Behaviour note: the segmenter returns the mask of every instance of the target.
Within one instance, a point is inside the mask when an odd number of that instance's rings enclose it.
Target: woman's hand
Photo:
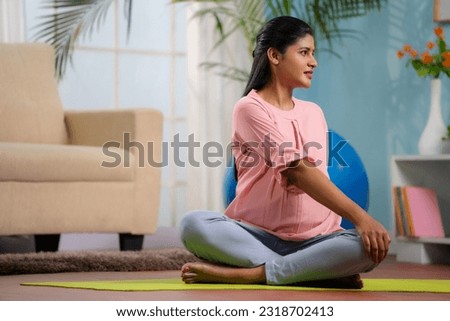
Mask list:
[[[390,237],[386,229],[377,221],[367,214],[362,217],[359,221],[355,223],[355,227],[358,233],[359,233],[364,245],[366,253],[376,264],[380,263],[386,256],[388,252],[390,243],[391,242]]]
[[[389,250],[390,238],[388,233],[383,226],[343,193],[318,169],[312,164],[305,160],[295,161],[289,169],[282,172],[287,178],[289,183],[296,186],[304,191],[317,201],[348,220],[354,224],[357,231],[361,236],[367,255],[376,263],[380,263],[386,256]]]

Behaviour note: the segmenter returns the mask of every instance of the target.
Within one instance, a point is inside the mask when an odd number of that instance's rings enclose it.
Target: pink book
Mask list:
[[[410,216],[414,230],[414,236],[419,237],[445,237],[443,225],[436,194],[433,189],[415,186],[407,186],[403,187]]]

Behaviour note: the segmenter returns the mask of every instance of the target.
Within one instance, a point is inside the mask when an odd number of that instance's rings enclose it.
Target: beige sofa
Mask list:
[[[149,158],[159,162],[163,120],[160,112],[149,109],[91,112],[65,112],[62,107],[54,74],[54,53],[51,46],[43,44],[0,44],[0,235],[36,235],[36,250],[56,250],[60,233],[120,233],[120,249],[141,249],[144,234],[153,233],[156,229],[159,206],[160,186],[160,168],[149,166]],[[125,132],[130,135],[129,144],[124,139]],[[118,146],[103,145],[108,142],[118,142],[110,144]],[[122,160],[118,166],[113,166],[118,160]],[[124,160],[129,160],[129,166],[125,166]],[[152,154],[147,154],[150,145]]]

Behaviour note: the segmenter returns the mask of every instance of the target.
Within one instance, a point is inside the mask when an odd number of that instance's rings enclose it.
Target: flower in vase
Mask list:
[[[414,68],[419,77],[425,77],[429,76],[433,78],[438,78],[441,72],[450,77],[450,49],[448,49],[445,40],[443,28],[439,26],[434,29],[434,33],[436,37],[435,41],[428,41],[426,44],[426,50],[419,55],[418,51],[408,44],[405,44],[402,49],[397,51],[397,56],[400,60],[406,56],[410,56],[407,62],[407,66],[410,65]],[[431,51],[435,49],[434,53]]]

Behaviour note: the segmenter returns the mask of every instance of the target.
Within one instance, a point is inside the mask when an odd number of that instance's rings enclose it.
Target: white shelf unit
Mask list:
[[[450,264],[450,154],[425,156],[423,155],[394,155],[391,159],[391,186],[413,185],[426,187],[434,189],[437,195],[446,238],[421,238],[397,237],[397,261],[420,263],[424,264],[439,263]],[[393,206],[391,201],[392,216],[395,223],[395,215]]]

